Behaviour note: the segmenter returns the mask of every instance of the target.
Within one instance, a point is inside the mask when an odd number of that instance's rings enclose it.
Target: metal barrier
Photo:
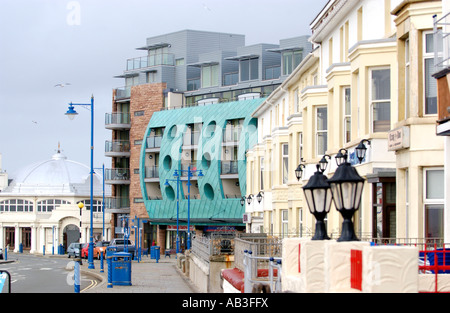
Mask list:
[[[268,292],[273,293],[281,292],[281,257],[269,257],[253,256],[253,252],[245,249],[243,262],[244,264],[244,293],[260,292],[259,288],[260,289],[264,289]],[[258,269],[256,265],[258,261],[268,262],[269,266],[267,276],[263,275],[262,276],[258,273]],[[269,287],[269,290],[266,289],[265,286]],[[275,274],[275,269],[277,270],[276,275]],[[267,277],[267,279],[263,279],[263,277]]]

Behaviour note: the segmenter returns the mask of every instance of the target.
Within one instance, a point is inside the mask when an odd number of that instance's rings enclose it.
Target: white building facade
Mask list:
[[[89,243],[90,229],[90,169],[84,165],[67,159],[59,150],[50,160],[35,163],[25,167],[18,171],[9,185],[0,194],[0,247],[12,249],[16,252],[22,249],[31,253],[58,253],[61,244],[65,251],[70,243],[79,241],[81,235],[81,243]],[[98,240],[107,240],[111,238],[110,231],[110,214],[103,214],[103,178],[101,174],[95,172],[93,184],[93,234],[94,242]],[[84,205],[81,210],[78,205],[81,201]]]

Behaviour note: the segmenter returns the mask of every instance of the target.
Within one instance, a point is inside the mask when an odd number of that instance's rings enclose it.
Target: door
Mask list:
[[[373,209],[373,224],[372,237],[378,239],[396,238],[396,189],[395,178],[390,178],[372,184],[373,195],[372,199]]]

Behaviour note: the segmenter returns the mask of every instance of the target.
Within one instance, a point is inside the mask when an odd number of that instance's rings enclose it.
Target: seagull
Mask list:
[[[53,87],[64,87],[72,84],[68,83],[59,83],[61,84],[57,84]]]
[[[36,124],[37,124],[37,122],[33,120],[32,122]]]

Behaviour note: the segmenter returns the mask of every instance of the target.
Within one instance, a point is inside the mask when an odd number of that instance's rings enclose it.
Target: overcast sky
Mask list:
[[[90,166],[90,111],[84,107],[75,107],[79,114],[72,122],[65,115],[69,102],[80,103],[89,103],[92,94],[95,100],[94,143],[94,167],[101,167],[103,163],[109,168],[112,160],[104,156],[105,140],[111,139],[110,132],[104,128],[104,113],[112,111],[112,89],[125,85],[123,79],[112,78],[123,73],[127,58],[142,56],[143,52],[135,49],[146,44],[145,38],[186,29],[234,33],[246,35],[246,45],[261,43],[278,44],[280,39],[311,34],[309,25],[328,1],[324,0],[96,0],[1,0],[0,23],[0,153],[3,161],[0,168],[13,176],[14,172],[32,163],[49,159],[56,151],[60,142],[63,153],[70,159]],[[61,83],[71,83],[65,87],[54,87]]]

